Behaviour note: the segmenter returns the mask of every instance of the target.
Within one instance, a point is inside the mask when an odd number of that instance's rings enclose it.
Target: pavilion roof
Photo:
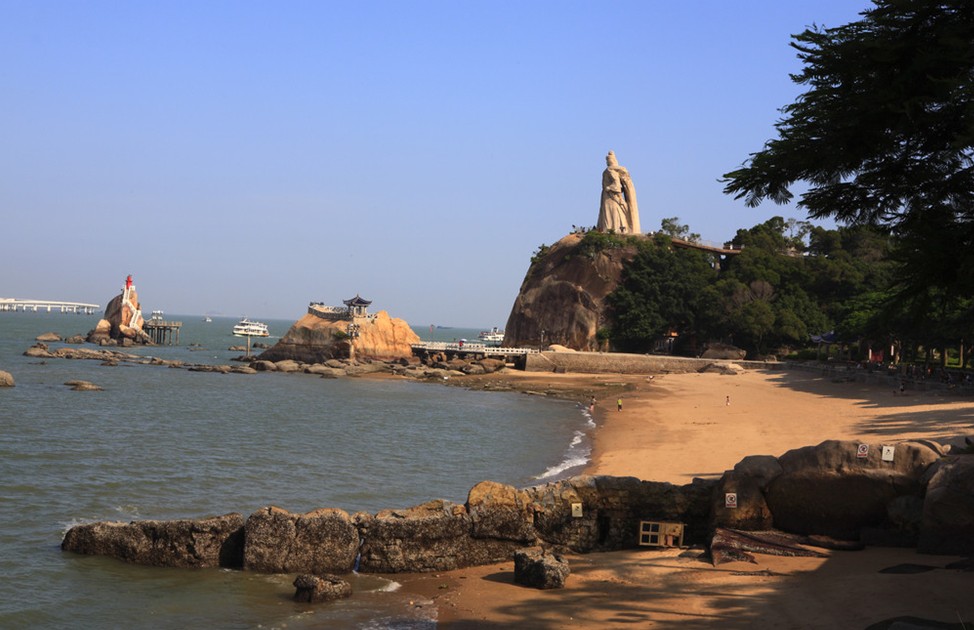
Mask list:
[[[347,306],[351,307],[358,306],[368,306],[373,302],[370,300],[366,300],[362,298],[357,294],[354,298],[343,300],[343,303]]]

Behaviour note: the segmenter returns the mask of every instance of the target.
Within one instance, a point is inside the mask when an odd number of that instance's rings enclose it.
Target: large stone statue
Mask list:
[[[606,157],[607,166],[603,173],[601,201],[597,229],[601,231],[611,231],[624,234],[641,234],[635,189],[628,170],[618,164],[614,152],[610,151]]]

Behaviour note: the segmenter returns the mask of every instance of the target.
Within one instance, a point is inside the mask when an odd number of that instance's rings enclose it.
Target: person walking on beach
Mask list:
[[[622,398],[619,398],[617,401],[617,407],[618,411],[622,412],[623,401],[622,403]]]
[[[593,395],[590,400],[589,409],[590,413],[594,413],[596,403],[596,399]]]

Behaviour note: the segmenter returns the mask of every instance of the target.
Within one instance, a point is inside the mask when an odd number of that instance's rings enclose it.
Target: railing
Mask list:
[[[436,342],[423,342],[410,345],[415,350],[437,352],[482,354],[500,356],[506,356],[521,355],[538,353],[541,351],[535,348],[490,346],[482,343]]]
[[[732,242],[722,243],[716,243],[711,241],[699,240],[691,241],[674,237],[670,237],[674,245],[701,250],[710,251],[717,253],[739,253],[743,248],[743,246],[735,246]]]
[[[322,303],[312,302],[308,308],[308,313],[324,319],[333,321],[359,319],[359,318],[369,320],[376,318],[374,314],[355,315],[346,307],[342,307],[326,305]]]

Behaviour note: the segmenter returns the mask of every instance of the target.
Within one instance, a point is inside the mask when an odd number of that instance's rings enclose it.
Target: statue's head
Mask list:
[[[606,160],[607,166],[617,166],[618,162],[613,151],[610,150],[606,156]]]

